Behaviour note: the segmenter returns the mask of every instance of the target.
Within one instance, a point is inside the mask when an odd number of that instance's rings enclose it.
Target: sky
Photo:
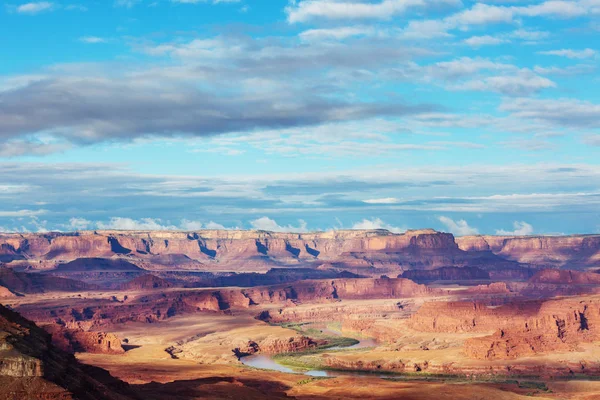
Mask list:
[[[482,234],[510,235],[600,233],[600,0],[487,0],[479,2],[460,0],[114,0],[21,2],[8,0],[0,4],[0,232],[70,231],[88,229],[258,229],[299,232],[335,229],[388,229],[396,233],[423,227],[461,235]]]

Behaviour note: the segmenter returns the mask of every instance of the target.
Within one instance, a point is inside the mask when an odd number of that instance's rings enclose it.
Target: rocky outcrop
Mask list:
[[[83,352],[101,354],[120,354],[124,353],[121,340],[117,335],[111,333],[84,331],[80,329],[68,329],[58,325],[48,325],[43,328],[52,335],[53,344],[62,350],[70,353]]]
[[[410,279],[416,282],[425,283],[435,281],[454,281],[477,280],[490,280],[490,273],[479,268],[475,267],[444,267],[430,270],[411,270],[403,272],[399,277]]]
[[[498,307],[491,306],[478,302],[427,302],[409,319],[409,326],[415,330],[427,332],[459,333],[472,332],[492,332],[501,327],[524,321],[528,318],[536,315],[542,303],[534,301],[519,303],[512,303]]]
[[[249,341],[232,350],[235,356],[239,358],[257,353],[272,354],[290,353],[308,350],[326,342],[327,341],[317,341],[305,336],[297,335],[285,339],[273,337],[268,337],[258,343],[253,341]]]
[[[465,352],[472,358],[493,360],[498,359],[512,359],[546,352],[575,350],[580,343],[586,343],[600,340],[600,303],[596,300],[579,300],[565,299],[544,302],[536,314],[524,319],[517,319],[508,324],[504,324],[501,328],[492,335],[467,340],[465,344]]]
[[[49,334],[28,320],[0,305],[0,376],[4,384],[0,388],[0,398],[14,399],[29,398],[53,400],[74,398],[85,400],[100,399],[115,400],[140,399],[129,385],[113,377],[105,370],[79,363],[72,354],[66,353],[53,345]]]
[[[169,288],[173,286],[172,284],[165,280],[150,274],[148,274],[136,278],[124,284],[119,287],[123,290],[137,290],[160,289],[164,289]]]
[[[380,279],[345,279],[309,281],[301,281],[288,285],[278,285],[261,288],[244,289],[243,293],[254,303],[259,304],[281,302],[288,300],[299,301],[329,301],[339,299],[382,299],[430,296],[441,292],[416,283],[410,280],[401,278],[384,278]]]
[[[56,267],[55,272],[59,273],[103,271],[120,272],[133,272],[142,270],[134,264],[122,259],[116,258],[113,259],[109,258],[97,258],[78,258],[72,261],[66,263],[60,264]]]
[[[589,268],[600,265],[600,235],[576,235],[574,236],[533,236],[521,237],[499,236],[470,236],[457,238],[457,244],[463,251],[490,251],[503,258],[541,267],[560,268],[565,267],[579,269]]]
[[[0,286],[0,298],[11,298],[16,297],[16,294],[15,294],[7,288],[3,286]]]
[[[74,280],[65,278],[49,276],[39,273],[28,273],[16,272],[10,268],[0,268],[0,284],[12,292],[21,293],[39,293],[55,291],[77,291],[98,289],[97,286]]]
[[[488,285],[479,285],[468,288],[459,292],[459,293],[464,294],[480,295],[481,294],[507,294],[512,293],[505,282],[496,282]]]
[[[178,268],[183,270],[196,269],[208,269],[212,266],[226,267],[232,271],[265,271],[276,266],[307,266],[316,267],[327,264],[336,269],[344,269],[357,273],[363,272],[372,275],[381,275],[381,271],[398,273],[408,269],[427,269],[449,266],[481,266],[496,267],[518,266],[515,262],[505,260],[495,255],[489,250],[470,253],[460,249],[452,235],[431,230],[408,231],[403,234],[394,234],[384,230],[352,230],[296,234],[259,231],[140,232],[105,231],[83,232],[72,234],[0,234],[0,246],[4,245],[11,257],[19,257],[34,261],[30,266],[44,268],[53,266],[43,262],[52,260],[56,263],[69,262],[79,259],[111,259],[117,256],[119,261],[133,263],[146,269],[159,270]],[[98,268],[98,262],[93,263],[78,261],[77,268],[90,266]],[[72,267],[67,263],[58,266],[59,270]]]
[[[537,284],[571,285],[596,285],[600,284],[600,274],[596,273],[567,270],[547,270],[538,271],[529,281],[530,283]]]

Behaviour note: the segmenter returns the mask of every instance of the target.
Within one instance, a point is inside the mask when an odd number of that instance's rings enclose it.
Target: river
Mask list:
[[[334,371],[315,369],[303,370],[301,371],[293,369],[277,363],[270,355],[258,354],[243,357],[239,360],[245,365],[257,368],[273,370],[280,372],[302,374],[317,377],[330,377],[347,375],[360,376],[370,376],[368,377],[380,376],[379,374],[367,373],[363,371]],[[371,338],[361,339],[356,345],[342,347],[338,346],[325,349],[328,350],[357,349],[372,347],[377,347],[377,342]],[[331,330],[326,333],[341,335],[341,332]]]

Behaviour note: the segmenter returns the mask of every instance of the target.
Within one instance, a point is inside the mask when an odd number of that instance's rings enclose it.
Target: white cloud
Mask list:
[[[575,18],[580,16],[600,13],[600,8],[596,0],[563,1],[559,0],[549,0],[538,4],[526,6],[500,6],[477,3],[470,8],[456,13],[445,18],[437,20],[418,20],[410,21],[404,32],[410,37],[438,37],[449,36],[448,31],[458,29],[465,31],[474,26],[478,26],[494,24],[510,24],[518,22],[519,17],[540,17]]]
[[[489,45],[497,45],[508,42],[506,41],[508,40],[498,37],[491,36],[487,35],[482,36],[473,36],[463,41],[467,44],[472,47],[479,47]]]
[[[295,227],[291,225],[284,226],[280,226],[276,221],[270,218],[265,216],[252,221],[250,223],[253,229],[260,230],[275,232],[306,232],[308,231],[306,222],[302,220],[299,220],[299,226]]]
[[[211,221],[209,223],[205,224],[204,229],[213,230],[220,230],[235,229],[239,229],[237,228],[227,228],[221,224]]]
[[[591,58],[595,57],[597,53],[595,50],[588,48],[581,50],[565,49],[546,51],[541,51],[537,54],[546,55],[551,55],[573,59],[584,59]]]
[[[96,225],[99,229],[132,230],[147,230],[151,231],[158,230],[185,231],[197,231],[205,229],[210,230],[218,230],[239,229],[237,228],[228,228],[218,223],[211,221],[205,224],[199,221],[183,219],[181,220],[179,225],[174,225],[170,223],[163,223],[162,219],[144,218],[137,220],[130,218],[112,217],[108,223],[100,222],[100,221],[93,223],[86,221],[91,225]]]
[[[300,1],[291,3],[286,9],[288,16],[288,21],[292,23],[305,22],[310,20],[319,18],[324,19],[389,19],[396,15],[401,14],[412,8],[424,8],[442,5],[461,6],[461,0],[385,0],[375,3],[367,3],[352,1],[322,0],[302,0]]]
[[[396,227],[386,223],[379,218],[374,218],[372,219],[363,219],[362,221],[355,223],[352,227],[352,229],[359,230],[369,230],[384,229],[394,233],[401,233],[406,231],[406,228]]]
[[[234,3],[238,3],[242,0],[211,0],[213,1],[207,0],[171,0],[171,2],[175,3],[186,4],[190,4],[207,3],[209,2],[213,4],[219,4]]]
[[[182,219],[180,226],[182,230],[189,231],[201,230],[203,226],[202,222],[196,221],[192,221],[184,219],[183,221]]]
[[[468,81],[464,83],[450,87],[459,90],[491,91],[506,95],[515,96],[527,96],[537,92],[543,89],[556,87],[555,83],[549,79],[538,75],[529,70],[525,69],[514,74],[494,76]]]
[[[91,226],[92,222],[84,218],[70,218],[68,225],[67,223],[67,228],[71,230],[84,230]]]
[[[32,217],[33,217],[47,213],[47,211],[45,210],[32,210],[22,209],[24,210],[12,211],[0,211],[0,217],[7,218]]]
[[[100,37],[92,36],[83,36],[85,37],[80,37],[79,40],[80,41],[84,43],[95,44],[101,43],[105,43],[108,41],[105,39]]]
[[[339,40],[355,36],[371,35],[376,31],[372,28],[366,27],[337,27],[339,28],[316,29],[311,29],[300,33],[299,36],[303,41],[311,41],[333,39]]]
[[[593,146],[600,146],[600,134],[588,134],[583,137],[583,142],[586,144]]]
[[[177,230],[178,228],[172,225],[162,225],[161,221],[160,219],[144,218],[136,220],[130,218],[114,217],[107,223],[101,222],[97,222],[98,229],[115,230]]]
[[[562,127],[577,128],[600,128],[600,104],[593,103],[576,99],[563,98],[555,99],[542,99],[520,98],[503,102],[500,107],[500,110],[510,112],[512,116],[524,119],[532,120],[537,123],[544,122]]]
[[[16,9],[17,12],[23,14],[36,14],[45,11],[47,11],[53,8],[53,3],[49,2],[29,2],[31,3],[26,3],[19,6]]]
[[[479,233],[478,229],[472,227],[468,225],[467,221],[463,219],[456,221],[448,217],[442,216],[438,218],[441,223],[445,225],[450,232],[459,236],[477,235]]]
[[[524,236],[531,235],[534,231],[533,226],[523,221],[516,221],[513,223],[514,231],[499,230],[495,230],[497,235],[506,236]]]
[[[369,204],[397,204],[399,201],[399,199],[389,197],[391,198],[387,198],[369,199],[363,201],[363,202]]]

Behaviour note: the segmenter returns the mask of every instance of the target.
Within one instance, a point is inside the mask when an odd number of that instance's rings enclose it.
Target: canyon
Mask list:
[[[494,398],[518,399],[528,394],[523,384],[540,388],[534,396],[554,399],[549,390],[565,399],[584,398],[567,386],[588,385],[592,396],[600,392],[591,382],[600,372],[600,236],[458,236],[426,229],[394,234],[384,230],[338,231],[294,234],[259,231],[207,231],[187,232],[87,231],[71,233],[0,234],[0,350],[0,380],[10,380],[13,399],[31,389],[47,399],[85,398],[78,385],[56,378],[69,369],[86,385],[105,394],[93,398],[150,398],[177,390],[181,399],[241,396],[240,398],[329,398],[326,392],[342,397],[365,396],[360,380],[368,379],[380,396],[412,390],[413,380],[427,379],[414,398],[436,398],[436,379],[451,379]],[[288,368],[283,372],[248,368],[242,361],[249,356],[262,356]],[[386,381],[372,373],[389,374]]]

